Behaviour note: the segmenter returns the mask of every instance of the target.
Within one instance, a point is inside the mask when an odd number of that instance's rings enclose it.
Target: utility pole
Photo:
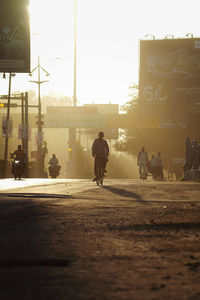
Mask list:
[[[28,167],[28,160],[29,162],[28,153],[28,145],[29,133],[28,116],[28,92],[25,92],[25,112],[24,110],[25,114],[25,121],[24,119],[25,125],[25,135],[24,146],[26,154],[27,161],[26,162],[27,171],[25,172],[27,173],[26,176],[29,177],[28,170],[29,170]]]
[[[42,144],[42,123],[41,106],[41,100],[40,89],[40,85],[45,82],[48,82],[48,80],[41,81],[40,78],[40,72],[41,68],[46,74],[46,76],[47,76],[51,75],[40,65],[40,59],[38,55],[38,65],[31,71],[30,76],[32,76],[32,74],[37,68],[38,70],[38,80],[36,81],[29,81],[38,84],[38,125],[38,136],[37,147],[37,151],[39,155],[41,154]]]
[[[69,165],[71,170],[71,174],[74,178],[75,174],[75,164],[76,146],[76,128],[69,128],[69,146],[71,150],[69,153]],[[76,4],[76,0],[74,0],[74,90],[73,101],[73,105],[75,108],[77,104],[76,87],[76,39],[77,25],[76,23],[77,19]]]
[[[8,145],[9,131],[8,133],[9,129],[10,113],[10,105],[11,89],[11,79],[12,75],[13,74],[9,73],[9,84],[8,99],[7,113],[6,122],[7,131],[6,129],[5,147],[4,159],[5,163],[7,161],[8,151]]]
[[[73,105],[75,106],[77,105],[76,90],[76,41],[77,25],[77,11],[76,0],[75,1],[75,6],[74,10],[75,8],[74,19],[74,90]]]

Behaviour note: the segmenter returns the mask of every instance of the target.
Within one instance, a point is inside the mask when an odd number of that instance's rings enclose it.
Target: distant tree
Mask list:
[[[129,153],[134,156],[137,156],[142,146],[146,148],[150,158],[153,153],[161,152],[162,156],[164,159],[164,164],[165,170],[167,170],[171,173],[175,173],[176,178],[180,178],[183,170],[182,165],[173,164],[175,158],[185,158],[185,138],[188,136],[192,138],[196,138],[200,144],[200,135],[199,131],[200,125],[200,120],[197,114],[198,113],[192,114],[188,111],[190,106],[185,107],[181,106],[182,113],[186,115],[188,119],[188,123],[186,127],[181,127],[177,125],[175,128],[162,128],[159,126],[151,129],[151,126],[144,128],[137,125],[137,128],[122,130],[119,139],[115,145],[116,150]],[[142,118],[138,120],[138,125],[142,125],[142,122],[145,122],[145,114],[140,114],[141,110],[140,109],[139,99],[137,85],[130,86],[130,95],[131,99],[121,107],[121,110],[131,118],[137,118],[139,114]],[[175,102],[174,105],[169,107],[167,112],[173,116],[179,113],[176,110]],[[153,123],[156,112],[149,110],[147,116]],[[157,117],[161,117],[161,113],[159,111]]]

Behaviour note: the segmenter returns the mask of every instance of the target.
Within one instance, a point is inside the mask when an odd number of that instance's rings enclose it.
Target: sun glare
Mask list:
[[[153,34],[157,38],[163,38],[167,35],[174,35],[174,37],[183,37],[188,31],[198,36],[198,10],[193,8],[193,17],[190,17],[186,0],[179,2],[169,0],[166,4],[159,0],[146,1],[120,0],[77,0],[77,97],[80,103],[102,102],[123,103],[128,100],[129,88],[133,83],[138,83],[139,60],[139,40],[144,39],[146,34]],[[36,67],[38,55],[42,65],[50,72],[49,82],[42,85],[41,94],[55,93],[73,96],[74,76],[74,0],[30,0],[31,46],[31,58],[32,68]],[[28,76],[18,74],[13,82],[13,89],[24,89],[25,85],[29,89],[37,89],[33,84],[20,80]],[[195,8],[195,0],[191,0],[190,6]],[[181,14],[177,12],[181,9]],[[57,61],[57,57],[62,58]]]

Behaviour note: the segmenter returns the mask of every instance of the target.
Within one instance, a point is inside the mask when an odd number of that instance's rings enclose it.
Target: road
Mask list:
[[[1,282],[0,299],[59,299],[93,299],[97,300],[106,299],[148,300],[159,299],[200,299],[200,189],[200,184],[191,182],[164,182],[132,180],[105,180],[104,187],[98,187],[90,180],[70,180],[30,179],[19,181],[11,179],[0,180],[0,276]]]

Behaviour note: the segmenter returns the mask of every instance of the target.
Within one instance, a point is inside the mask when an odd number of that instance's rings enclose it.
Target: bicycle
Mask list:
[[[99,187],[99,185],[103,185],[104,173],[105,165],[104,158],[105,160],[104,156],[102,159],[102,157],[98,157],[98,159],[96,163],[97,164],[96,169],[96,183]]]

